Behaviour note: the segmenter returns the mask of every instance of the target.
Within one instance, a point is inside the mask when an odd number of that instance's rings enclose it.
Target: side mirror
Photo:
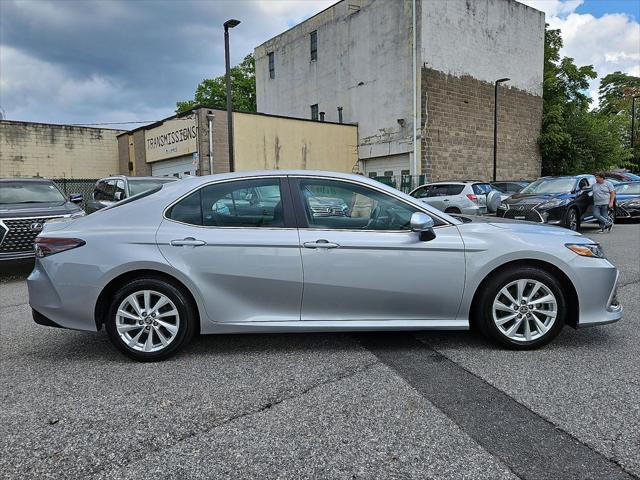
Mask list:
[[[420,212],[416,212],[412,214],[410,221],[410,227],[412,231],[419,233],[421,241],[429,241],[434,239],[436,235],[433,229],[435,224],[432,218],[424,213]]]
[[[81,194],[72,194],[70,195],[69,196],[69,201],[73,203],[78,204],[82,203],[83,199],[83,195]]]

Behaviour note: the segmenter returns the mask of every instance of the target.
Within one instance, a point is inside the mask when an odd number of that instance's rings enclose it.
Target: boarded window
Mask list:
[[[316,61],[317,59],[317,31],[314,31],[310,33],[310,60],[312,61]]]
[[[274,80],[275,76],[275,63],[274,52],[270,52],[269,54],[268,52],[268,58],[269,78]]]

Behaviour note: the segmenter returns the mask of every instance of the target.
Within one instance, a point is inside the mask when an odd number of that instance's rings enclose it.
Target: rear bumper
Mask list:
[[[58,328],[63,328],[52,320],[32,308],[32,315],[34,322],[40,325]]]

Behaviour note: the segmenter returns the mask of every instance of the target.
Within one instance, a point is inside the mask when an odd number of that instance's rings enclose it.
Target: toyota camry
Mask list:
[[[494,342],[513,349],[532,349],[550,342],[566,324],[575,328],[615,322],[623,315],[616,296],[617,269],[606,259],[600,246],[576,232],[559,227],[498,219],[453,217],[381,183],[357,175],[304,171],[272,171],[193,177],[156,187],[85,217],[47,224],[35,241],[36,264],[28,280],[30,304],[38,324],[90,331],[105,329],[117,348],[138,361],[162,360],[185,346],[194,334],[317,331],[478,329]],[[317,199],[329,199],[341,208],[318,209]]]

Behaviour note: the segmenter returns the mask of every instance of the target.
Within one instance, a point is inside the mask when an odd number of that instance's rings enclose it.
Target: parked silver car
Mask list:
[[[427,329],[467,329],[473,324],[493,340],[513,349],[529,349],[543,345],[556,336],[565,324],[578,327],[614,322],[622,317],[622,308],[616,298],[617,270],[605,257],[599,246],[576,232],[556,227],[482,218],[462,222],[382,183],[356,175],[305,171],[272,171],[195,177],[168,184],[71,222],[47,224],[36,242],[37,261],[28,281],[30,303],[36,323],[95,332],[104,326],[116,347],[136,360],[151,361],[166,358],[188,342],[194,333],[212,333]],[[249,189],[267,192],[279,200],[253,209],[233,209],[235,193]],[[332,215],[316,215],[308,199],[316,197],[339,199],[349,207]]]
[[[436,182],[423,185],[410,192],[410,195],[446,213],[454,214],[481,215],[487,213],[487,195],[492,189],[491,185],[484,182],[464,181],[453,181],[449,182]]]

